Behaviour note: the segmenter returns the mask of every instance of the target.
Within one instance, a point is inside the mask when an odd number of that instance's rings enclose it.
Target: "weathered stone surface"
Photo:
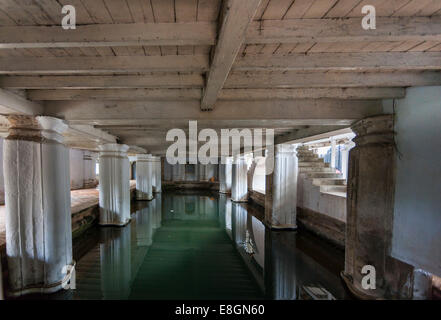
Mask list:
[[[346,239],[346,249],[344,278],[352,292],[364,298],[405,297],[409,298],[409,290],[403,289],[408,285],[406,280],[409,268],[402,268],[403,263],[390,257],[392,232],[395,174],[395,150],[393,126],[393,115],[382,115],[362,120],[353,125],[352,130],[358,135],[352,140],[357,144],[350,152],[348,183]],[[376,273],[376,289],[366,289],[362,287],[362,280],[365,275],[360,272],[365,265],[371,265],[375,267]]]

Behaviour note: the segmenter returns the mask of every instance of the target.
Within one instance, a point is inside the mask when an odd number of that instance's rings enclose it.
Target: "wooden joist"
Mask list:
[[[201,88],[204,84],[204,80],[201,74],[195,73],[186,74],[170,73],[161,73],[159,74],[137,75],[117,75],[113,76],[107,75],[73,76],[66,75],[24,76],[6,76],[0,77],[0,87],[15,89],[71,89],[69,88],[82,89],[121,88]]]
[[[242,44],[245,38],[247,29],[255,14],[261,0],[250,0],[246,1],[240,0],[230,0],[226,2],[226,6],[220,30],[219,37],[214,53],[214,55],[208,75],[207,83],[203,95],[201,103],[201,110],[208,110],[212,109],[220,90],[222,89],[224,83],[227,78]]]
[[[329,98],[338,99],[372,99],[401,98],[405,96],[405,90],[402,88],[299,88],[297,89],[223,89],[218,96],[219,100],[265,100],[316,99]],[[72,90],[28,90],[28,98],[32,100],[112,100],[116,101],[133,100],[139,100],[143,101],[148,100],[164,101],[171,100],[201,100],[201,89],[106,89],[84,90],[70,89]]]
[[[244,88],[317,88],[362,87],[400,87],[441,85],[441,71],[407,72],[393,72],[389,73],[377,72],[322,72],[302,73],[289,71],[284,73],[278,72],[231,72],[223,88],[231,89]],[[142,88],[203,88],[204,80],[201,74],[166,74],[132,75],[97,75],[81,76],[71,75],[67,76],[55,75],[31,76],[0,76],[0,87],[12,89],[119,89]]]

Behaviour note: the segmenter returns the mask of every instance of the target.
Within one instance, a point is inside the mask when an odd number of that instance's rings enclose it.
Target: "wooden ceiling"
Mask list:
[[[0,87],[12,91],[23,90],[29,100],[38,101],[47,114],[59,116],[72,123],[94,125],[126,142],[132,141],[149,150],[163,150],[164,139],[147,139],[145,130],[158,121],[163,131],[183,119],[198,119],[219,129],[220,123],[241,127],[241,120],[254,127],[261,127],[266,118],[268,127],[277,129],[277,134],[297,137],[303,128],[308,135],[310,126],[346,126],[358,118],[378,112],[378,105],[385,98],[402,98],[408,86],[441,85],[441,0],[131,0],[0,0]],[[62,6],[69,4],[75,6],[77,29],[64,31],[60,26]],[[363,5],[375,5],[377,18],[377,30],[363,30],[361,26]],[[94,108],[103,112],[85,112],[85,108]],[[352,115],[347,104],[357,109]],[[335,118],[329,105],[334,105]],[[206,114],[197,114],[194,107]],[[150,112],[159,108],[160,113]],[[228,117],[227,108],[233,115]]]

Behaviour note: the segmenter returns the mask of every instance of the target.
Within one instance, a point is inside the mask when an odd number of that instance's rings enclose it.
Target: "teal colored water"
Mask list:
[[[157,194],[153,201],[135,203],[131,223],[123,228],[106,227],[93,229],[74,243],[74,256],[77,261],[76,274],[76,289],[64,294],[63,298],[76,299],[306,299],[342,299],[347,297],[338,274],[343,268],[344,253],[313,236],[300,231],[276,232],[266,229],[262,223],[263,210],[257,207],[232,203],[226,196],[217,194],[177,193]]]

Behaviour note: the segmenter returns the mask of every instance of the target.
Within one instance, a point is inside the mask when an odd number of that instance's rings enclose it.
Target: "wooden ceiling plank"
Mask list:
[[[315,0],[306,12],[303,17],[304,18],[320,18],[324,17],[329,10],[335,5],[338,0]]]
[[[286,71],[290,70],[305,71],[313,71],[317,70],[326,71],[384,71],[427,70],[441,70],[441,55],[437,53],[419,52],[386,52],[364,53],[343,53],[336,55],[332,53],[311,53],[313,47],[308,54],[292,54],[288,56],[247,56],[237,59],[233,67],[234,71]]]
[[[88,12],[90,16],[95,23],[109,24],[113,22],[112,18],[103,0],[82,0],[82,2],[84,6]]]
[[[144,56],[140,57],[134,56],[117,56],[104,59],[100,57],[79,57],[57,58],[5,58],[0,61],[0,73],[7,74],[12,74],[16,73],[23,74],[47,74],[53,73],[57,74],[100,73],[116,73],[139,72],[170,71],[181,72],[205,72],[208,68],[208,56],[168,56],[164,57],[158,56]]]
[[[345,17],[363,0],[339,0],[335,6],[329,10],[329,11],[326,15],[327,18],[340,18]]]
[[[302,18],[304,14],[305,14],[312,4],[311,0],[296,0],[288,10],[285,15],[283,19],[297,19]]]

